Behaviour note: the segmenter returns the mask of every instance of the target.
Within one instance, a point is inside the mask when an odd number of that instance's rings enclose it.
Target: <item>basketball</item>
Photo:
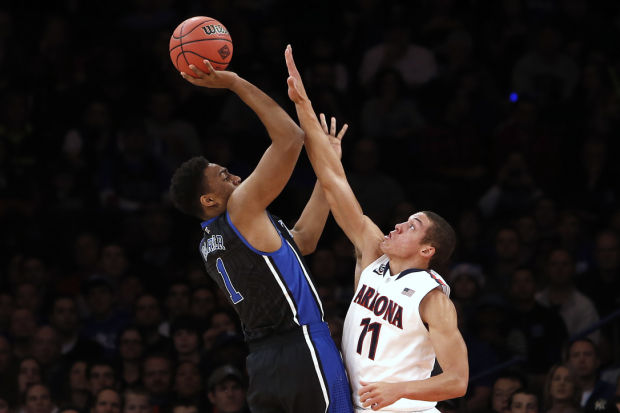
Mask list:
[[[217,20],[209,17],[197,16],[188,19],[179,24],[174,31],[170,39],[169,46],[170,57],[174,65],[179,72],[184,72],[191,76],[196,77],[194,73],[189,67],[191,63],[204,72],[209,71],[203,60],[208,59],[215,70],[224,70],[228,65],[232,57],[233,45],[229,31]]]

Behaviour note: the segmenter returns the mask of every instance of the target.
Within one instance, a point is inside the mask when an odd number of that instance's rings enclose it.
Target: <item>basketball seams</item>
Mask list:
[[[231,44],[232,46],[232,41],[228,39],[213,38],[209,38],[207,39],[201,39],[184,42],[180,43],[180,44],[175,46],[168,51],[172,52],[175,49],[184,45],[205,41],[213,41],[218,40],[227,42]],[[184,53],[184,51],[181,52]]]
[[[226,65],[229,63],[227,62],[217,61],[201,55],[193,51],[189,50],[183,53],[184,54],[191,54],[207,60],[213,64],[215,63],[216,64]],[[187,57],[186,60],[187,62]]]
[[[179,37],[175,36],[173,32],[173,38],[177,39],[181,39],[182,37],[187,35],[194,31],[197,28],[205,23],[211,22],[212,21],[216,21],[216,19],[208,19],[203,21],[202,21],[195,26],[190,30],[187,33],[183,34],[181,28],[181,33],[179,33]],[[184,24],[183,27],[185,24],[184,22]]]

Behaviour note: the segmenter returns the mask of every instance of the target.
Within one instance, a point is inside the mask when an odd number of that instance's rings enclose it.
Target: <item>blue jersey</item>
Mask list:
[[[280,236],[281,246],[276,252],[263,252],[256,249],[249,244],[234,225],[227,212],[201,223],[204,233],[200,246],[200,251],[209,275],[227,295],[239,315],[246,340],[250,342],[285,332],[304,325],[323,322],[323,309],[306,264],[288,229],[282,221],[267,214]]]

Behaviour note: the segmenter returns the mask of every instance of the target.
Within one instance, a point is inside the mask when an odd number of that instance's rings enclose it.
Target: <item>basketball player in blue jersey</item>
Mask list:
[[[307,153],[337,222],[354,245],[358,256],[355,279],[355,292],[346,317],[343,334],[342,350],[352,387],[356,411],[376,410],[404,412],[437,411],[435,407],[437,401],[459,397],[465,395],[468,379],[468,366],[466,345],[457,327],[457,315],[453,304],[448,297],[449,288],[440,275],[431,269],[446,261],[454,250],[455,234],[449,224],[437,214],[427,211],[414,213],[406,221],[396,225],[393,231],[384,236],[378,227],[364,214],[346,178],[341,162],[326,144],[324,117],[317,119],[288,46],[285,55],[289,76],[288,80],[289,96],[295,104],[301,126],[306,134],[305,145]],[[443,372],[431,378],[435,358],[439,363]],[[335,118],[330,126],[335,130]]]
[[[175,171],[170,188],[171,199],[178,209],[202,220],[203,237],[199,249],[208,273],[227,295],[240,317],[250,352],[246,365],[249,376],[248,403],[252,413],[353,412],[349,386],[341,356],[324,321],[322,305],[302,256],[314,251],[327,218],[329,207],[318,183],[295,226],[290,230],[265,209],[280,194],[290,177],[303,145],[304,133],[278,104],[255,86],[233,72],[214,70],[206,60],[209,72],[205,73],[192,66],[197,78],[182,73],[183,77],[194,85],[212,88],[225,88],[233,92],[256,113],[268,132],[271,142],[253,172],[243,181],[222,166],[208,162],[204,157],[195,157],[185,162]],[[329,137],[336,157],[340,157],[340,141],[346,129]]]

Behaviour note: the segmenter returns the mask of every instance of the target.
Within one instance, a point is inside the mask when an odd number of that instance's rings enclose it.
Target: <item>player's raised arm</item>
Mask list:
[[[367,256],[373,260],[380,255],[377,251],[379,242],[383,235],[379,229],[363,212],[348,182],[342,165],[338,157],[331,149],[325,133],[317,118],[311,103],[306,93],[299,73],[293,59],[291,45],[286,47],[285,56],[289,76],[287,80],[289,97],[295,104],[300,124],[306,135],[305,142],[305,147],[314,170],[322,186],[334,217],[339,225],[357,249],[361,251],[363,256]],[[362,265],[369,264],[363,261]]]
[[[228,202],[228,212],[236,223],[243,226],[243,221],[252,219],[269,205],[280,193],[288,181],[291,175],[303,145],[303,132],[284,110],[271,98],[255,86],[233,72],[215,70],[207,59],[204,64],[210,69],[208,74],[191,65],[190,67],[196,74],[196,78],[183,73],[183,77],[194,85],[212,88],[226,88],[238,95],[240,99],[254,111],[265,127],[271,139],[272,143],[263,155],[256,168],[234,192]]]
[[[295,224],[291,231],[293,234],[295,241],[303,255],[307,255],[314,252],[318,243],[321,234],[324,228],[329,212],[329,205],[327,201],[323,189],[317,180],[312,194],[301,215]],[[341,142],[348,128],[347,123],[337,133],[336,123],[336,119],[332,117],[329,128],[327,125],[324,114],[321,114],[321,124],[326,136],[329,140],[332,148],[340,160],[342,155]]]

